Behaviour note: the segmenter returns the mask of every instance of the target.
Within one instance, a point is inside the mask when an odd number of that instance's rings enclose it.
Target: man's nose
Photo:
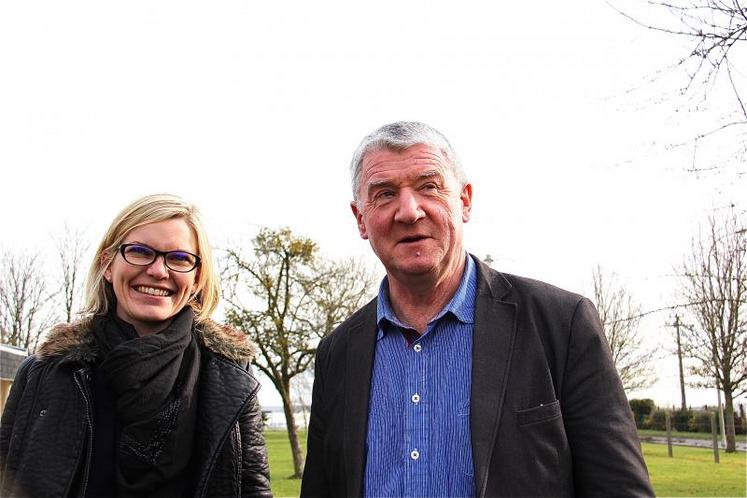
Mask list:
[[[414,223],[425,216],[425,214],[415,193],[406,189],[401,191],[398,200],[397,212],[395,214],[395,221],[408,224]]]
[[[161,279],[165,278],[169,276],[169,270],[166,264],[165,259],[165,255],[158,255],[154,261],[148,266],[146,271],[148,275]]]

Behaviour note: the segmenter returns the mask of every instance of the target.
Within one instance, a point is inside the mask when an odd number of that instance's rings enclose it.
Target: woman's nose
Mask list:
[[[154,261],[148,266],[146,271],[148,275],[158,278],[165,278],[169,276],[169,270],[166,264],[165,259],[165,255],[158,255]]]

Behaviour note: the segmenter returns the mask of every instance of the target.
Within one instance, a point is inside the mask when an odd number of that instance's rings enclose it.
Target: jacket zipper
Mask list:
[[[87,435],[87,447],[86,452],[83,478],[81,483],[79,496],[85,498],[86,494],[89,474],[92,451],[93,439],[93,425],[91,411],[91,402],[87,387],[88,385],[88,375],[85,369],[79,369],[74,374],[75,381],[82,395],[85,405],[86,413]],[[81,463],[79,458],[78,463]],[[74,476],[78,473],[76,472]]]

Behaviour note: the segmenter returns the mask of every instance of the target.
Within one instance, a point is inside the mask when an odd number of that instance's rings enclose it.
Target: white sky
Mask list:
[[[690,139],[735,105],[722,81],[711,90],[710,112],[674,112],[683,73],[661,71],[688,51],[685,42],[635,26],[604,3],[588,0],[523,2],[342,2],[150,1],[104,2],[6,1],[0,7],[0,247],[52,250],[50,236],[61,233],[64,223],[85,230],[94,244],[118,210],[139,195],[162,191],[180,194],[202,207],[214,246],[253,235],[259,225],[286,226],[319,242],[325,256],[358,256],[376,264],[366,242],[359,239],[349,207],[348,161],[359,140],[376,126],[399,119],[422,120],[441,130],[458,150],[474,188],[473,218],[466,229],[466,247],[481,257],[491,253],[496,269],[541,279],[589,295],[594,265],[615,273],[646,310],[674,303],[677,280],[672,276],[698,226],[711,210],[742,201],[747,185],[727,153],[731,136],[724,133],[698,147],[666,147]],[[660,382],[646,394],[661,403],[679,404],[674,356],[664,356],[657,364]],[[640,323],[652,344],[659,344],[672,333],[663,325],[671,316],[660,312]],[[727,155],[722,172],[697,175],[686,172],[694,158],[705,167]],[[715,403],[715,394],[688,391],[690,404]],[[635,13],[662,20],[642,2],[628,2]],[[261,394],[264,404],[280,404],[269,383]]]

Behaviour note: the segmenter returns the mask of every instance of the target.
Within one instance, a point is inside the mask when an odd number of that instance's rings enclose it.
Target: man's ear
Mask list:
[[[363,215],[358,206],[356,201],[351,201],[350,204],[351,209],[356,220],[357,225],[360,235],[363,240],[368,239],[367,229],[363,220]]]
[[[472,186],[470,183],[466,183],[463,187],[460,195],[460,199],[462,206],[462,221],[466,223],[469,221],[471,215],[472,197]]]

